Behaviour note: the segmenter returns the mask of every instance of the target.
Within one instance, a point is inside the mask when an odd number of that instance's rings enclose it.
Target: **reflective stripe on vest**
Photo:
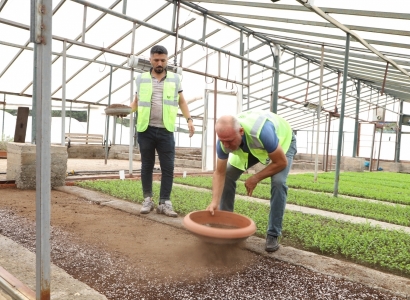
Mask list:
[[[179,96],[178,92],[180,87],[180,76],[171,72],[167,72],[167,76],[164,81],[163,92],[163,122],[166,129],[171,132],[174,131],[175,122],[178,110],[179,100]],[[153,91],[152,82],[152,77],[150,72],[146,72],[137,76],[136,80],[138,99],[138,116],[136,128],[137,132],[142,132],[146,130],[149,124],[151,109],[152,89]]]
[[[292,131],[288,122],[279,116],[273,113],[264,111],[249,111],[241,113],[237,116],[238,120],[243,128],[250,153],[258,159],[261,163],[266,165],[269,161],[268,152],[264,149],[260,139],[260,132],[267,119],[274,124],[276,133],[279,140],[279,144],[285,153],[286,153],[290,145],[292,137]],[[239,149],[229,154],[229,163],[239,169],[246,170],[248,161],[248,154],[241,149]],[[221,145],[223,147],[222,142]]]

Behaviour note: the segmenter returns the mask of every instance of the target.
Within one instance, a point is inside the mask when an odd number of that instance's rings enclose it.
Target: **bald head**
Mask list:
[[[215,130],[217,134],[219,141],[223,144],[225,152],[230,152],[234,151],[238,149],[242,141],[242,136],[244,133],[243,129],[237,119],[233,116],[229,115],[221,116],[217,121],[215,125]]]
[[[218,135],[223,133],[232,132],[237,132],[240,128],[241,127],[238,121],[234,116],[228,115],[224,115],[219,118],[216,122],[215,126],[215,130]]]

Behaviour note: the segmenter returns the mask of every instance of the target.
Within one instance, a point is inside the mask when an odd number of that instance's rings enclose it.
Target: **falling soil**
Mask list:
[[[53,263],[75,278],[85,283],[110,299],[304,299],[404,299],[394,295],[356,283],[313,272],[304,268],[254,254],[238,246],[206,244],[184,230],[178,229],[127,213],[90,202],[72,195],[52,190],[51,197],[51,258]],[[0,203],[0,233],[22,245],[31,251],[35,252],[35,191],[24,191],[13,189],[2,189]]]

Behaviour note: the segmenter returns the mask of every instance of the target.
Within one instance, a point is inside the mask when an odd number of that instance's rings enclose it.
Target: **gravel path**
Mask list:
[[[111,208],[101,206],[67,195],[67,198],[53,196],[53,206],[63,206],[65,213],[77,211],[75,226],[69,230],[58,224],[52,226],[52,261],[71,275],[103,294],[109,299],[280,299],[406,299],[361,284],[310,271],[303,267],[264,257],[236,247],[215,248],[205,244],[198,248],[192,247],[186,259],[172,255],[172,249],[155,248],[137,257],[123,254],[126,249],[115,249],[115,245],[122,245],[121,227],[130,218],[139,218]],[[0,208],[0,234],[8,237],[34,252],[35,242],[35,225],[32,218],[33,211],[25,203],[17,204],[11,203]],[[81,228],[86,228],[87,223],[105,222],[107,230],[102,229],[105,233],[97,242],[91,243],[84,237]],[[181,238],[187,241],[183,248],[189,248],[191,236],[186,232],[176,229],[170,230],[168,225],[155,224],[162,227],[170,240]],[[188,256],[195,256],[192,250],[197,252],[204,251],[207,255],[207,260],[192,267]],[[164,260],[155,265],[154,253],[164,251]],[[164,274],[162,270],[167,271],[167,260],[176,271]],[[159,237],[153,233],[151,243],[156,243]],[[146,267],[145,262],[154,261],[150,267]],[[110,218],[103,214],[103,210],[110,213]],[[136,233],[144,228],[134,228]],[[198,272],[202,276],[193,276]],[[110,245],[112,239],[117,241]],[[54,217],[57,211],[53,211]]]

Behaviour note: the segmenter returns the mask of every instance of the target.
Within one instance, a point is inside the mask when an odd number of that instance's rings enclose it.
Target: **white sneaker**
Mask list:
[[[176,212],[173,211],[172,204],[170,200],[166,200],[164,204],[160,204],[157,208],[157,213],[160,214],[164,214],[167,216],[172,217],[176,217],[178,216]]]
[[[145,197],[143,204],[142,203],[142,208],[140,210],[140,214],[147,214],[151,212],[154,208],[154,204],[151,198],[152,197],[147,197],[146,199]]]

